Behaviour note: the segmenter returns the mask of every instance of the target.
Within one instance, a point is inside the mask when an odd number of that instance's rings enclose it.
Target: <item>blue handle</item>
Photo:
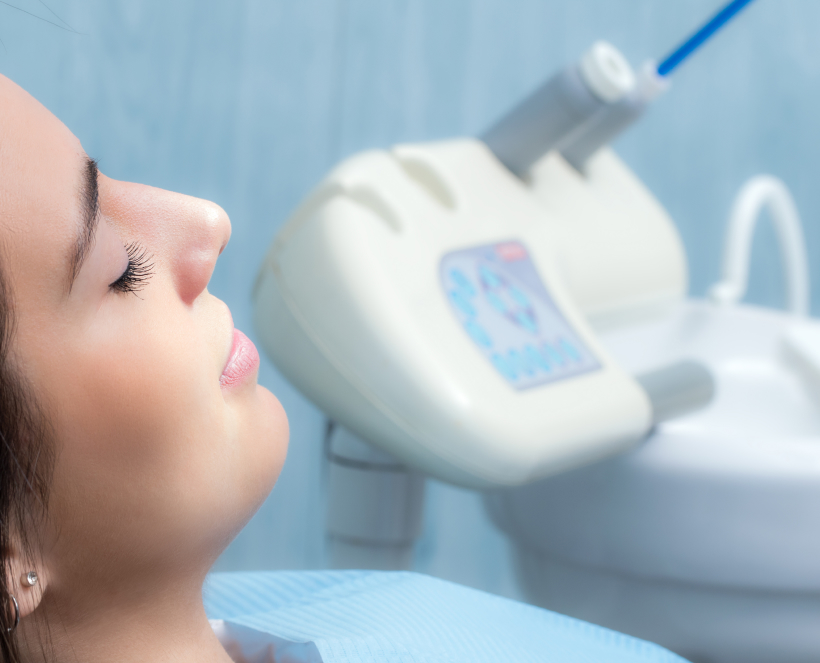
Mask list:
[[[710,20],[685,42],[661,62],[657,69],[658,75],[667,76],[690,55],[753,0],[732,0]]]

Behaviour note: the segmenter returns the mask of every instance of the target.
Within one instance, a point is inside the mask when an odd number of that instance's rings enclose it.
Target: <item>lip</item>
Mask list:
[[[243,383],[256,374],[260,361],[259,355],[255,346],[246,335],[234,327],[233,332],[233,343],[227,363],[220,377],[220,386],[230,388]]]

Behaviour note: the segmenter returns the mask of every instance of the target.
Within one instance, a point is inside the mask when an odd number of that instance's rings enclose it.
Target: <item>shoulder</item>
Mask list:
[[[314,642],[322,655],[322,661],[466,661],[470,663],[535,660],[548,660],[554,663],[578,663],[591,660],[615,663],[683,662],[680,658],[655,645],[552,612],[420,574],[404,572],[346,571],[285,572],[213,573],[207,580],[204,592],[208,617],[227,620],[295,642]]]

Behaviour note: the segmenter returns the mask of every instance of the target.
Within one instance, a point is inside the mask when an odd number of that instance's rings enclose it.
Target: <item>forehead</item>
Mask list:
[[[62,270],[77,236],[80,219],[79,208],[84,154],[79,142],[63,124],[42,105],[21,88],[7,78],[0,76],[0,246],[3,276],[10,280],[17,301],[25,290],[34,287],[42,291],[46,278],[54,283],[56,270]]]

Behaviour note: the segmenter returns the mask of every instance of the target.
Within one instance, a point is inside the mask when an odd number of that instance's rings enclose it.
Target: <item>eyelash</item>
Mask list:
[[[140,244],[133,242],[125,246],[128,258],[128,264],[122,275],[115,281],[108,286],[113,290],[123,293],[135,293],[143,289],[154,273],[154,266],[146,249]]]

